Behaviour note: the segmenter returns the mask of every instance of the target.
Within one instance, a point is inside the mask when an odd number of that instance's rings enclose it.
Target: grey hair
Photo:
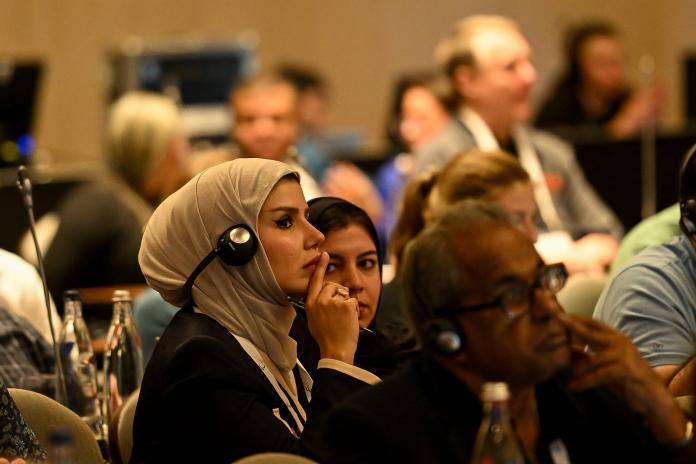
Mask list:
[[[445,208],[432,224],[425,229],[407,245],[401,272],[402,280],[402,300],[421,346],[427,346],[427,337],[426,328],[438,309],[457,305],[465,298],[468,292],[467,274],[461,263],[459,248],[462,240],[484,225],[511,225],[507,215],[499,206],[489,202],[478,200],[463,200]]]
[[[129,186],[138,192],[142,191],[144,180],[164,157],[174,138],[181,130],[178,107],[169,97],[151,92],[135,91],[124,95],[111,107],[106,136],[107,150],[111,166]]]
[[[520,31],[517,23],[511,19],[497,15],[472,15],[458,21],[451,33],[440,41],[435,48],[434,55],[436,62],[447,75],[451,77],[456,69],[460,66],[476,67],[480,52],[476,46],[476,39],[482,31],[493,29],[513,30]]]

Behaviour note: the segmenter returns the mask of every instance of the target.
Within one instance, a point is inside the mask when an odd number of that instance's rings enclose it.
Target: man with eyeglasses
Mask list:
[[[566,272],[562,264],[545,265],[527,237],[517,230],[496,207],[480,202],[463,202],[452,207],[409,244],[403,266],[404,301],[425,354],[419,360],[375,387],[356,393],[331,412],[325,421],[321,462],[469,462],[483,410],[477,397],[485,381],[507,382],[511,393],[509,408],[513,425],[529,463],[650,463],[695,462],[692,426],[659,379],[623,334],[598,322],[565,314],[554,296],[565,284]]]

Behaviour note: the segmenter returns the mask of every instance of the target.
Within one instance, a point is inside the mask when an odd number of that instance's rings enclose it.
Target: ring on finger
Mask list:
[[[338,287],[336,290],[336,294],[341,296],[345,298],[348,298],[349,296],[349,290],[343,287]]]

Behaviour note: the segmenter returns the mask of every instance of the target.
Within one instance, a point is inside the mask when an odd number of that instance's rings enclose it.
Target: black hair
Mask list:
[[[446,78],[439,72],[432,70],[426,70],[422,71],[416,71],[400,75],[393,84],[392,91],[392,98],[387,117],[386,134],[393,147],[393,151],[398,152],[408,151],[399,133],[399,123],[401,116],[402,102],[407,91],[413,88],[424,88],[431,92],[435,98],[446,111],[450,113],[455,113],[457,106],[457,97],[450,84]]]
[[[342,229],[354,224],[359,226],[367,231],[376,248],[378,256],[378,262],[381,276],[382,257],[380,250],[380,245],[377,231],[372,221],[365,211],[357,206],[347,201],[333,197],[320,197],[312,199],[308,202],[309,208],[309,215],[308,220],[312,225],[325,235],[328,235],[332,230]]]
[[[601,21],[592,21],[577,25],[569,30],[566,35],[565,42],[565,54],[567,61],[567,68],[565,73],[561,80],[560,85],[565,85],[577,88],[581,83],[582,79],[580,67],[580,54],[582,46],[591,38],[599,36],[615,38],[619,35],[617,29],[609,23]]]
[[[275,72],[289,82],[301,93],[310,89],[316,89],[320,91],[325,91],[327,88],[327,83],[324,77],[314,70],[304,66],[293,64],[283,64],[275,67]]]

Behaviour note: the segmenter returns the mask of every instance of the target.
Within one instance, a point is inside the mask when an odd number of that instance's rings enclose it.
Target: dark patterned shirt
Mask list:
[[[51,347],[32,325],[23,318],[12,313],[0,306],[0,379],[7,387],[22,388],[37,391],[53,398],[52,386],[46,374],[52,374],[54,369],[54,358]]]
[[[39,443],[35,434],[27,425],[4,384],[0,380],[0,456],[11,459],[19,457],[30,460],[33,462],[46,460],[46,453]]]

